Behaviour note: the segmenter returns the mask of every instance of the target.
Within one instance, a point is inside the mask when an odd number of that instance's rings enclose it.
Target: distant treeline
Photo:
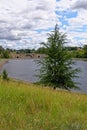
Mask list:
[[[0,48],[0,58],[9,58],[10,56],[10,51],[7,47],[7,49],[4,49],[1,45]]]
[[[87,58],[87,45],[82,46],[84,47],[75,47],[77,46],[73,47],[69,46],[68,47],[64,47],[64,49],[66,49],[68,54],[69,52],[73,58]],[[45,49],[47,48],[41,47],[34,51],[35,53],[46,54],[47,50]],[[55,51],[55,50],[54,49],[54,51]]]
[[[10,55],[11,53],[16,54],[22,54],[20,53],[24,54],[31,53],[46,54],[47,50],[45,47],[41,47],[37,49],[18,49],[20,50],[12,49],[8,49],[10,48],[4,49],[1,45],[0,48],[0,58],[9,58],[12,56]],[[73,58],[87,58],[87,45],[82,46],[84,47],[75,47],[77,46],[73,47],[69,46],[68,47],[64,47],[64,49],[66,49],[68,54],[69,52]]]

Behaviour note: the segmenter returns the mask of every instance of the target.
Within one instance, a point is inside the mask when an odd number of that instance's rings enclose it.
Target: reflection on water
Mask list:
[[[40,72],[35,70],[40,68],[35,63],[33,59],[24,59],[26,60],[22,59],[24,60],[9,60],[9,61],[8,63],[4,65],[2,70],[3,72],[3,69],[6,69],[10,78],[11,77],[13,78],[22,80],[30,82],[35,82],[39,80],[35,75]],[[81,91],[85,93],[86,92],[87,94],[87,62],[85,61],[77,60],[79,61],[75,61],[76,63],[75,67],[78,68],[76,67],[80,67],[81,69],[81,73],[79,73],[79,77],[80,76],[77,80],[76,78],[76,82],[81,83],[77,85],[82,89]]]

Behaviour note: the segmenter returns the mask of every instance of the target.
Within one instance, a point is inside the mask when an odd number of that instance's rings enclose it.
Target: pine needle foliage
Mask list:
[[[65,46],[67,43],[67,41],[66,34],[62,34],[59,30],[58,25],[56,25],[54,31],[53,31],[49,34],[47,35],[49,35],[47,43],[43,43],[44,47],[48,50],[46,52],[47,56],[43,59],[40,59],[38,62],[41,66],[39,78],[40,78],[40,82],[46,85],[49,85],[53,87],[53,88],[60,87],[58,88],[63,88],[69,90],[73,88],[79,88],[75,85],[77,84],[72,80],[77,77],[78,77],[77,75],[79,71],[79,69],[77,68],[73,68],[74,62],[72,59],[72,58],[68,52],[65,48]]]

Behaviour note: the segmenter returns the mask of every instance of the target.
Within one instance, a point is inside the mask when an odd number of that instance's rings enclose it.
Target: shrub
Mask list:
[[[4,69],[2,74],[2,78],[5,80],[8,80],[8,74],[6,70]]]

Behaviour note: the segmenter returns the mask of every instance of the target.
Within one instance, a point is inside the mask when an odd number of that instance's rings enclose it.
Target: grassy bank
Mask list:
[[[87,130],[87,95],[84,95],[72,93],[64,91],[56,91],[48,88],[44,88],[40,86],[32,85],[34,84],[29,84],[18,81],[4,81],[0,79],[0,130]]]

